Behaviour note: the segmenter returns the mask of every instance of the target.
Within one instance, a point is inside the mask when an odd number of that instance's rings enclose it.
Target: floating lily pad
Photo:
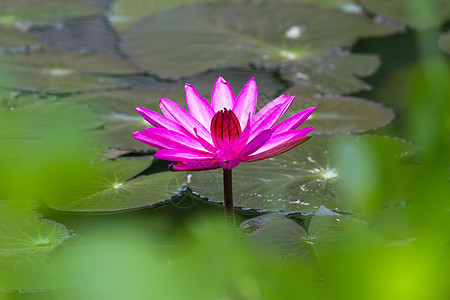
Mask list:
[[[0,25],[0,49],[5,49],[13,47],[22,47],[41,46],[44,44],[31,34],[19,31],[18,29],[12,27],[8,27]]]
[[[132,136],[133,131],[143,130],[152,126],[145,121],[140,114],[136,112],[135,106],[142,106],[155,111],[160,112],[159,103],[159,98],[164,97],[169,98],[186,107],[184,96],[181,92],[143,91],[132,90],[115,90],[113,91],[75,95],[70,96],[67,100],[71,100],[89,107],[98,117],[104,124],[104,131],[100,132],[108,138],[101,141],[103,146],[124,149],[143,150],[154,149],[147,145],[134,139]]]
[[[56,91],[65,92],[87,90],[119,86],[121,82],[104,77],[100,77],[100,74],[112,74],[116,75],[130,73],[137,71],[130,64],[123,60],[105,56],[90,54],[85,54],[70,52],[48,51],[43,52],[23,53],[8,54],[0,56],[0,68],[6,68],[8,71],[8,76],[2,78],[1,86],[30,89],[41,91]],[[99,75],[94,77],[94,73]]]
[[[211,0],[207,1],[203,0],[118,0],[114,2],[112,12],[109,18],[115,27],[120,31],[128,27],[131,23],[136,21],[147,14],[157,12],[161,10],[180,5],[184,6],[204,2],[220,2],[217,0]],[[335,6],[347,12],[358,12],[362,9],[349,0],[293,0],[292,2],[306,3],[311,2],[323,6]],[[271,0],[274,2],[280,2],[280,0]],[[235,0],[232,2],[239,2]],[[285,1],[289,3],[289,0]]]
[[[142,19],[128,28],[124,33],[125,49],[136,63],[151,72],[164,77],[174,78],[191,75],[205,70],[227,66],[247,66],[251,62],[262,66],[275,68],[282,65],[300,66],[311,60],[316,60],[327,57],[331,51],[353,44],[360,37],[379,36],[391,34],[402,28],[378,24],[363,16],[345,13],[308,4],[270,2],[252,3],[246,2],[233,4],[202,4],[165,10]],[[338,75],[341,70],[334,70]]]
[[[114,211],[141,208],[161,204],[178,193],[185,180],[184,174],[166,171],[149,175],[137,176],[143,171],[148,168],[152,160],[146,158],[141,159],[125,159],[113,161],[106,161],[91,165],[86,168],[86,176],[90,176],[92,184],[89,186],[78,186],[70,191],[66,191],[60,195],[52,195],[44,200],[51,207],[58,210],[84,212]]]
[[[303,125],[315,127],[315,133],[355,132],[361,132],[374,129],[389,124],[395,117],[394,112],[390,109],[385,107],[378,103],[354,97],[347,97],[331,96],[317,97],[300,94],[302,89],[298,87],[288,90],[288,94],[298,95],[288,111],[286,112],[285,116],[288,117],[304,109],[314,106],[318,107],[314,113]]]
[[[360,0],[360,4],[370,11],[383,17],[408,24],[409,25],[421,29],[439,25],[450,19],[450,2],[447,0],[431,0],[427,1],[417,0],[391,0],[387,1],[373,0]]]
[[[65,239],[70,237],[69,231],[61,224],[49,220],[41,219],[41,216],[33,210],[34,206],[32,202],[26,202],[6,200],[0,200],[0,290],[5,289],[13,290],[34,289],[42,289],[44,282],[40,275],[45,271],[47,258],[49,253],[63,243]]]
[[[285,258],[290,257],[304,257],[308,261],[313,261],[320,260],[320,256],[331,247],[336,247],[339,243],[343,243],[347,232],[356,228],[366,227],[363,223],[347,215],[341,215],[321,206],[311,219],[307,231],[293,220],[286,218],[279,214],[272,214],[260,216],[246,221],[241,224],[241,228],[246,227],[248,223],[259,223],[259,227],[250,234],[251,239],[261,248],[265,251],[281,255]]]
[[[439,39],[439,45],[446,53],[450,55],[450,31],[447,32],[442,34]]]
[[[305,59],[302,63],[286,69],[281,70],[281,76],[285,79],[291,81],[302,88],[299,91],[304,94],[322,93],[325,94],[346,94],[369,89],[371,87],[359,78],[371,75],[378,69],[380,62],[376,55],[369,55],[351,54],[347,52],[336,51],[331,51],[322,57],[315,59]]]
[[[0,97],[0,179],[0,198],[15,199],[40,199],[42,193],[48,190],[63,189],[71,185],[79,179],[84,183],[81,166],[97,158],[101,150],[91,146],[99,140],[93,140],[92,132],[102,125],[87,108],[68,102],[58,102],[51,100],[39,100],[32,98],[16,98]],[[74,174],[81,175],[78,179],[74,178]]]
[[[298,147],[283,154],[270,159],[249,163],[241,163],[237,168],[233,169],[233,181],[234,203],[238,207],[266,210],[280,210],[302,212],[313,212],[323,205],[331,209],[339,211],[348,211],[352,209],[351,204],[343,189],[342,170],[335,157],[335,145],[340,136],[313,136],[310,140]],[[192,173],[189,185],[193,191],[210,199],[218,202],[223,200],[223,190],[221,169]],[[363,144],[378,141],[398,146],[400,153],[408,153],[412,151],[411,145],[398,139],[373,136],[348,136]],[[402,201],[396,199],[392,201]]]
[[[32,28],[30,32],[46,42],[53,49],[68,51],[80,51],[107,55],[116,57],[120,57],[118,50],[118,42],[116,34],[103,16],[64,21],[54,24]]]
[[[13,18],[19,21],[42,22],[49,21],[53,21],[71,18],[77,18],[95,15],[99,15],[103,13],[103,10],[98,6],[94,5],[87,0],[66,0],[62,1],[58,0],[16,0],[12,1],[2,1],[0,4],[0,17],[6,17]]]

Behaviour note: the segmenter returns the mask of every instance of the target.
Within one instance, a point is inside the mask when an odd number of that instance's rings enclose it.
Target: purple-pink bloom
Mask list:
[[[242,162],[252,162],[272,157],[285,152],[299,145],[309,139],[313,127],[307,127],[296,129],[312,114],[316,107],[312,107],[299,112],[277,124],[276,123],[288,109],[296,96],[283,95],[270,102],[256,113],[257,89],[255,79],[250,79],[236,98],[229,84],[220,76],[216,81],[212,92],[211,103],[199,95],[196,89],[190,84],[185,84],[186,100],[189,113],[176,103],[168,99],[161,98],[160,105],[163,115],[142,107],[135,108],[154,128],[147,128],[143,131],[137,131],[132,134],[134,138],[153,147],[160,149],[154,156],[157,158],[172,161],[179,161],[172,168],[176,170],[187,171],[221,168],[231,169],[237,166]]]

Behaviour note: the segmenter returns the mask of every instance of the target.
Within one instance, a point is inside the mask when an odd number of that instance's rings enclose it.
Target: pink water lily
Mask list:
[[[160,159],[179,162],[172,167],[176,170],[189,171],[220,168],[229,169],[235,168],[242,162],[252,162],[272,157],[285,152],[301,144],[310,138],[309,133],[315,128],[309,127],[297,129],[313,112],[317,107],[312,107],[297,113],[277,124],[278,121],[289,108],[295,97],[284,94],[272,101],[256,113],[257,95],[257,86],[254,78],[250,79],[236,98],[228,82],[220,76],[215,83],[211,98],[211,103],[199,95],[196,89],[190,84],[185,84],[186,100],[189,113],[176,103],[168,99],[162,98],[159,103],[163,115],[142,107],[135,108],[154,128],[148,128],[143,131],[137,131],[132,134],[134,138],[153,147],[160,149],[154,156]]]

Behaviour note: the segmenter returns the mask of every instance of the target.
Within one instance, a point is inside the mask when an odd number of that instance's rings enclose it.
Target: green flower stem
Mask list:
[[[234,208],[233,201],[232,180],[232,170],[230,169],[223,169],[223,178],[224,194],[225,214],[227,219],[234,225],[235,225],[235,221]]]

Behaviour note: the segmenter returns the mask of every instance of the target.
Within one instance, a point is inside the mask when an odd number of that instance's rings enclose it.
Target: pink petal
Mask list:
[[[148,109],[139,106],[135,108],[137,112],[141,114],[147,122],[148,122],[152,125],[158,128],[165,128],[179,132],[184,133],[188,133],[188,131],[183,127],[176,122],[173,121],[169,119],[164,116],[157,113]]]
[[[269,140],[271,136],[274,131],[273,129],[270,129],[262,131],[254,138],[240,151],[239,155],[241,156],[245,156],[249,155],[257,150],[262,146]]]
[[[165,148],[165,144],[158,140],[154,139],[146,134],[145,133],[144,131],[137,131],[132,134],[132,135],[135,139],[148,145],[158,149],[163,149]]]
[[[233,107],[236,100],[234,93],[229,84],[221,75],[216,81],[212,93],[211,100],[211,104],[215,112],[219,111],[225,108],[232,110]]]
[[[174,171],[198,171],[212,169],[216,169],[220,167],[217,161],[215,160],[201,160],[199,161],[193,161],[179,162],[176,164],[172,165],[173,172]]]
[[[197,131],[200,136],[208,141],[212,142],[211,135],[207,129],[203,125],[184,110],[181,106],[174,102],[170,100],[165,98],[160,98],[160,107],[165,116],[170,119],[176,122],[182,126],[194,136],[195,136],[194,128],[197,128]]]
[[[274,107],[280,104],[285,102],[289,97],[289,95],[288,94],[284,94],[273,100],[267,104],[253,116],[253,118],[252,122],[254,123],[256,122],[270,110]]]
[[[295,147],[308,140],[312,136],[306,136],[298,139],[292,140],[266,151],[262,152],[258,154],[249,156],[243,159],[242,161],[245,162],[249,162],[261,160],[265,159],[270,158],[283,153]]]
[[[249,138],[255,137],[254,136],[263,130],[270,128],[277,122],[282,115],[286,112],[293,101],[295,96],[291,96],[283,102],[273,107],[269,110],[255,122],[252,126],[252,131]]]
[[[216,151],[216,148],[209,143],[209,142],[205,140],[201,137],[198,135],[197,130],[198,129],[194,128],[194,131],[198,141],[207,151],[214,152]]]
[[[255,112],[257,101],[257,88],[255,78],[251,78],[245,85],[238,96],[235,105],[234,103],[233,111],[239,120],[242,128],[247,124],[247,119],[249,115],[253,116]]]
[[[247,124],[243,131],[241,133],[237,140],[231,145],[233,150],[237,152],[240,152],[242,149],[247,143],[250,136],[251,128],[251,122],[250,113],[249,116],[247,119]]]
[[[176,149],[161,149],[153,156],[159,159],[174,161],[198,160],[209,160],[213,159],[213,158],[210,153],[197,151],[192,151]]]
[[[276,129],[275,130],[274,135],[278,134],[282,132],[297,128],[299,126],[314,112],[317,107],[311,107],[309,108],[304,110],[284,120],[272,128]]]
[[[211,120],[214,115],[214,111],[212,107],[208,101],[204,98],[200,96],[195,88],[189,84],[185,84],[185,95],[186,101],[190,114],[202,124],[206,128],[210,127]]]
[[[146,128],[143,133],[149,138],[164,146],[163,148],[176,149],[184,149],[191,150],[204,151],[205,149],[197,139],[190,137],[192,136],[187,136],[183,134],[163,128]]]
[[[165,136],[165,134],[161,135],[157,133],[152,133],[147,130],[167,130],[162,128],[148,128],[143,131],[135,131],[132,135],[135,139],[153,147],[160,149],[167,149],[165,148],[174,149],[178,149],[195,150],[199,151],[204,150],[199,143],[194,143],[190,142],[189,144],[181,143],[174,140]],[[170,131],[174,134],[172,135],[179,134],[174,131]],[[190,140],[197,141],[191,138]]]
[[[295,140],[301,138],[305,136],[309,133],[315,129],[312,127],[305,127],[305,128],[287,131],[276,135],[275,132],[272,135],[271,139],[266,142],[262,147],[253,153],[253,155],[257,155],[258,154],[279,146],[292,140]]]

